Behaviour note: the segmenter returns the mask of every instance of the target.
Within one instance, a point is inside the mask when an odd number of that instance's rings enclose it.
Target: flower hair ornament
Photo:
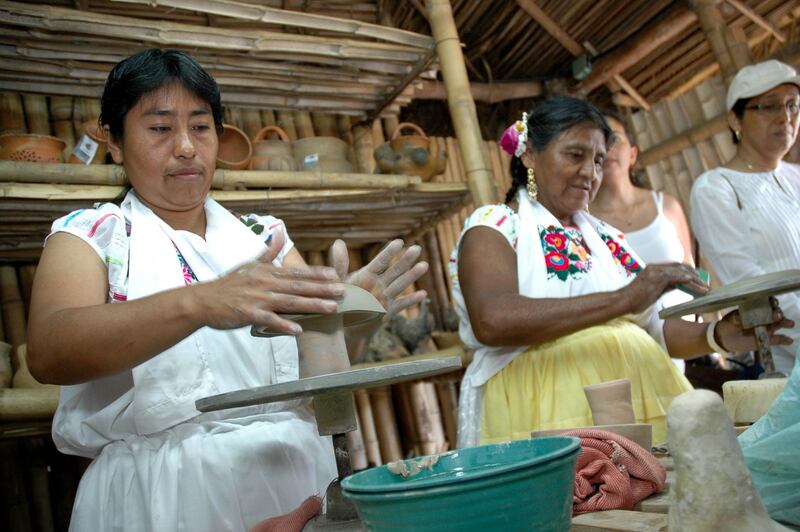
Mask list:
[[[528,128],[528,114],[523,112],[521,120],[518,120],[504,131],[499,141],[500,147],[509,154],[520,158],[525,152],[527,148]]]

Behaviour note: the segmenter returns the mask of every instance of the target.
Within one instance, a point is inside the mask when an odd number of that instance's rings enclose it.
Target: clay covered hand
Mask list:
[[[395,239],[383,248],[369,264],[348,275],[349,260],[346,244],[341,240],[336,240],[329,250],[329,263],[333,266],[341,280],[370,292],[387,311],[384,319],[388,319],[404,309],[420,303],[427,295],[426,291],[418,290],[408,295],[401,294],[428,270],[427,262],[418,260],[422,250],[417,244],[405,248],[403,240]],[[377,328],[378,323],[372,325]]]
[[[344,295],[344,288],[333,269],[322,267],[286,268],[273,265],[272,261],[277,257],[285,242],[285,235],[278,230],[262,256],[233,270],[215,281],[190,285],[193,301],[198,310],[197,315],[203,317],[203,325],[218,329],[231,329],[253,324],[267,327],[271,330],[283,334],[299,334],[302,328],[278,314],[329,314],[337,311],[337,300]]]
[[[743,352],[757,350],[753,329],[743,329],[739,309],[728,313],[718,324],[714,332],[717,343],[728,351],[733,352]],[[773,311],[773,323],[767,327],[770,339],[770,345],[790,345],[793,341],[789,337],[775,332],[779,329],[788,329],[794,327],[794,322],[784,317],[782,311],[778,309]]]

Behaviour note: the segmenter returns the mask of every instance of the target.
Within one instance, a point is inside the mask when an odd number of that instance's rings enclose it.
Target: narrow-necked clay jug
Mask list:
[[[286,132],[281,128],[277,126],[266,126],[259,131],[253,139],[253,156],[249,167],[254,170],[295,171],[297,167],[293,154],[292,145]],[[269,134],[275,132],[280,139],[270,139]]]

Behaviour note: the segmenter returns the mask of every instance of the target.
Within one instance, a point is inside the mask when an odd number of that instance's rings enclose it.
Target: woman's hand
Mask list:
[[[731,352],[743,352],[757,350],[753,329],[743,329],[739,310],[728,312],[719,322],[714,332],[715,339],[720,346]],[[771,345],[788,345],[792,344],[792,339],[785,335],[776,333],[776,329],[794,328],[794,322],[784,317],[781,309],[777,309],[773,311],[773,323],[767,327]]]
[[[667,264],[655,264],[647,266],[633,281],[621,289],[628,300],[631,313],[640,313],[656,302],[662,294],[678,285],[683,285],[690,290],[702,294],[708,293],[709,287],[696,273],[692,268],[684,264],[674,263]]]
[[[218,329],[231,329],[253,324],[264,325],[277,332],[296,335],[303,331],[299,325],[279,317],[277,313],[331,313],[337,310],[337,300],[343,296],[344,289],[334,269],[323,267],[284,268],[273,265],[272,261],[277,257],[285,242],[285,237],[282,232],[276,232],[270,245],[262,256],[252,262],[245,264],[214,281],[192,285],[198,313],[203,325]]]
[[[330,249],[330,261],[341,280],[360,287],[372,293],[387,311],[386,319],[411,306],[420,303],[427,295],[424,290],[417,290],[412,294],[400,297],[404,290],[410,286],[428,270],[428,264],[424,261],[417,262],[421,252],[420,246],[414,245],[405,248],[402,240],[396,239],[383,248],[369,264],[347,276],[349,261],[346,245],[342,240],[336,240]]]

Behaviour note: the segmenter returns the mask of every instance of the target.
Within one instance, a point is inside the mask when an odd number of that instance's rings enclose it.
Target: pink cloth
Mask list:
[[[579,429],[563,433],[563,435],[579,437],[581,441],[581,453],[577,458],[573,500],[573,515],[596,511],[616,509],[631,510],[638,501],[663,490],[666,479],[666,469],[651,453],[632,441],[614,433],[592,429]]]

